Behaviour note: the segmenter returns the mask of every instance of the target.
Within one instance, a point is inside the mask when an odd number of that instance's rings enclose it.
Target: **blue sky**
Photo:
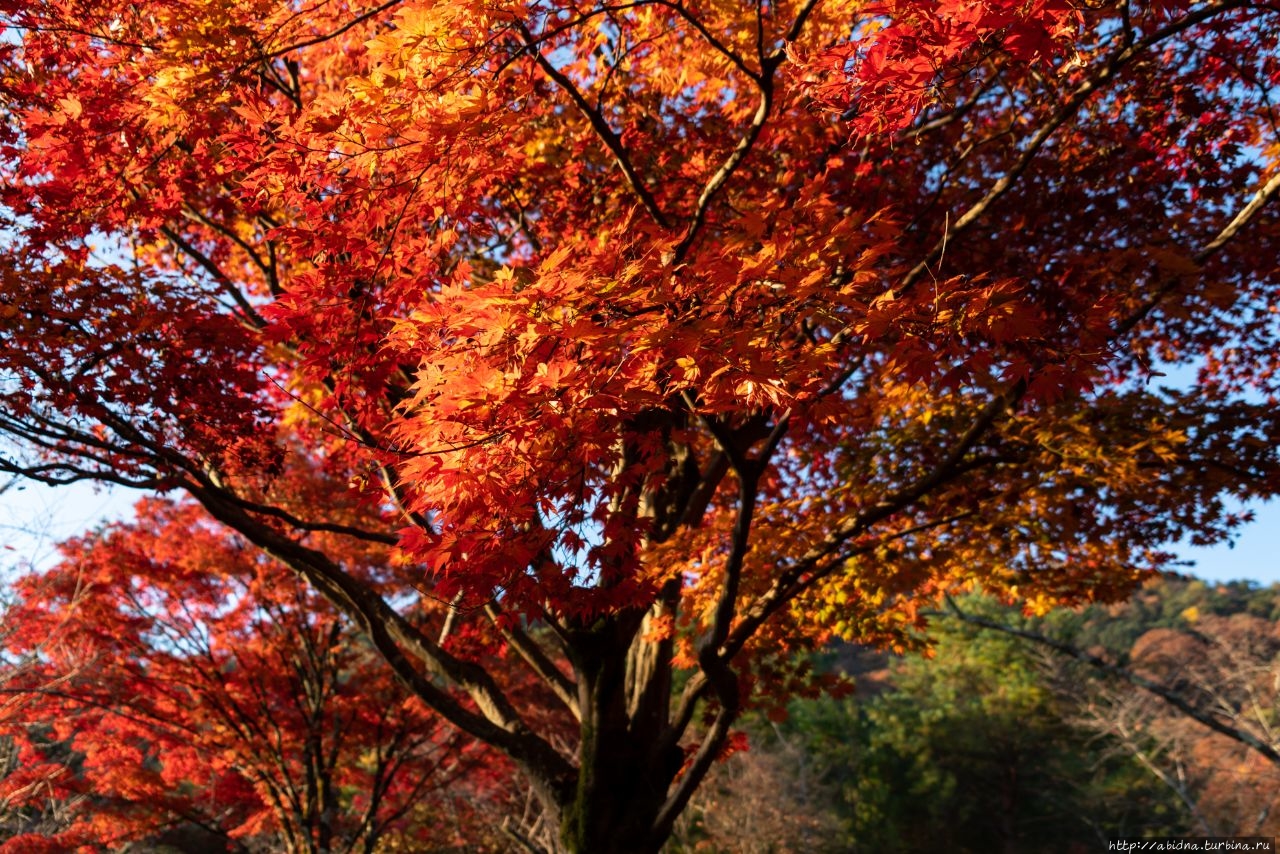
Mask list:
[[[56,546],[60,542],[92,528],[105,521],[129,515],[132,504],[142,494],[124,489],[105,491],[84,483],[52,488],[32,482],[13,482],[0,496],[0,571],[25,565],[46,566],[56,557]],[[0,485],[11,483],[6,476]]]
[[[89,529],[105,520],[128,516],[131,504],[142,494],[131,490],[100,491],[85,483],[54,489],[32,483],[21,489],[15,484],[0,495],[0,570],[11,569],[24,564],[46,565],[56,557],[56,545],[60,541]],[[1183,544],[1173,547],[1183,559],[1195,561],[1195,566],[1185,571],[1207,580],[1218,581],[1245,579],[1264,585],[1280,582],[1280,502],[1252,505],[1257,518],[1242,529],[1234,547],[1220,546],[1198,548]]]
[[[1196,565],[1187,572],[1206,579],[1219,581],[1243,578],[1267,584],[1280,582],[1280,502],[1248,505],[1255,512],[1255,520],[1243,528],[1234,546],[1194,547],[1181,545],[1175,549],[1184,559],[1194,560]]]

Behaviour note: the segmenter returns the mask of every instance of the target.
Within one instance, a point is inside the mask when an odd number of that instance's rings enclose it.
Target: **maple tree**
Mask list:
[[[371,653],[331,607],[275,562],[265,562],[209,522],[198,507],[149,501],[139,505],[137,521],[64,545],[64,560],[51,570],[16,580],[21,600],[5,613],[10,655],[30,662],[3,687],[6,706],[0,729],[17,747],[17,765],[0,783],[0,799],[17,815],[1,851],[105,850],[176,831],[203,831],[205,844],[232,851],[371,852],[391,838],[413,847],[455,844],[481,851],[483,818],[468,815],[495,799],[503,762],[446,728],[382,668],[368,666]],[[61,819],[50,829],[20,819],[24,811],[38,818],[56,810]],[[434,811],[435,822],[416,821]]]
[[[0,264],[4,431],[22,446],[0,468],[53,483],[84,478],[189,494],[216,521],[299,574],[361,628],[387,668],[443,719],[512,759],[542,806],[539,846],[577,851],[655,851],[732,735],[741,710],[821,686],[787,658],[837,635],[870,643],[907,645],[923,604],[976,583],[1035,609],[1123,594],[1177,536],[1215,542],[1242,521],[1224,500],[1276,492],[1276,219],[1277,11],[1241,0],[1070,3],[643,0],[416,0],[297,2],[273,0],[0,0],[10,38],[0,46],[0,89],[8,105],[0,146],[9,252]],[[513,673],[484,663],[467,638],[493,631],[558,701],[554,711],[520,697]],[[386,577],[357,574],[331,551],[337,541],[387,548]],[[1196,366],[1194,389],[1168,389],[1155,382],[1169,366]]]

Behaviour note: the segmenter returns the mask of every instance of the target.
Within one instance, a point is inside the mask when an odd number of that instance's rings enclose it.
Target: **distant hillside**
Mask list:
[[[851,697],[795,701],[786,722],[753,721],[749,726],[750,750],[727,761],[691,811],[670,851],[729,852],[1093,852],[1116,836],[1280,835],[1280,765],[1244,742],[1214,730],[1132,683],[1018,637],[941,615],[932,621],[933,652],[899,657],[852,645],[836,645],[817,657],[817,667],[850,675],[858,689]],[[1038,619],[979,595],[958,602],[964,613],[1075,647],[1167,691],[1189,711],[1274,751],[1280,744],[1280,585],[1217,584],[1171,575],[1153,579],[1123,603],[1056,612]]]

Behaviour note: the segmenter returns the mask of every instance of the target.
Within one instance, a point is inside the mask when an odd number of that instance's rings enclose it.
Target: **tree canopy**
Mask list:
[[[837,636],[889,646],[910,644],[922,606],[975,583],[1037,609],[1123,595],[1177,537],[1220,541],[1240,522],[1223,499],[1274,495],[1277,488],[1277,218],[1277,10],[1238,0],[1074,3],[647,0],[601,4],[548,0],[146,0],[0,0],[7,37],[0,45],[0,195],[9,250],[0,262],[0,429],[14,442],[0,469],[53,483],[89,479],[186,494],[244,542],[294,571],[359,628],[387,670],[448,723],[511,758],[543,809],[533,847],[656,851],[747,708],[822,687],[783,658]],[[548,711],[513,670],[490,665],[475,637],[498,639],[558,705]],[[1162,387],[1176,369],[1195,379]]]

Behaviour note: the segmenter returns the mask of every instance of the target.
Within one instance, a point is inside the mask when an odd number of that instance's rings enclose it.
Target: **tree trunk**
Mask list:
[[[561,815],[561,842],[567,854],[589,854],[593,852],[610,852],[614,854],[656,854],[665,840],[653,838],[652,828],[664,800],[666,787],[646,773],[643,745],[614,742],[602,738],[598,743],[600,749],[591,760],[591,773],[582,773],[576,799]]]
[[[670,681],[670,642],[644,640],[644,629],[663,605],[659,604],[655,610],[643,615],[633,612],[604,619],[576,637],[570,646],[578,682],[581,716],[578,782],[572,801],[560,811],[561,844],[568,853],[607,852],[619,854],[656,854],[666,839],[655,838],[654,823],[667,797],[669,786],[682,765],[683,753],[676,747],[663,754],[657,745],[668,724]]]

